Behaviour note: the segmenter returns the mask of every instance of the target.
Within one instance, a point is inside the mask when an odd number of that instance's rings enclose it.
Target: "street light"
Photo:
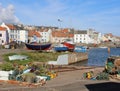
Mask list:
[[[59,28],[60,26],[61,28],[61,24],[62,20],[60,19],[58,19],[58,21],[60,24]]]

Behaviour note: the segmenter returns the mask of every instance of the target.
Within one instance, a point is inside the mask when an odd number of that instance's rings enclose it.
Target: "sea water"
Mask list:
[[[81,65],[88,66],[105,66],[105,63],[108,57],[111,56],[120,56],[120,48],[110,48],[110,53],[108,53],[108,48],[93,48],[89,50],[88,51],[88,60],[81,62],[80,62],[74,65],[81,66]]]

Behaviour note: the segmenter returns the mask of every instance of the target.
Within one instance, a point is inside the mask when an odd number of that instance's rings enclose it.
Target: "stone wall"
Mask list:
[[[72,53],[68,55],[68,64],[70,64],[78,62],[83,61],[88,59],[88,53]]]

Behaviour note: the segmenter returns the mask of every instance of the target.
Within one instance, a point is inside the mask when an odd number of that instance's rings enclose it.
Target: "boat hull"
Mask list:
[[[29,44],[27,43],[25,44],[28,49],[35,50],[48,50],[51,46],[51,44]]]
[[[67,43],[69,42],[64,42],[63,45],[69,48],[67,49],[73,51],[75,47],[75,44]]]
[[[66,47],[54,47],[54,50],[58,52],[64,51],[68,51],[68,48]]]
[[[74,50],[74,52],[87,52],[87,48],[86,48],[83,46],[76,46]]]

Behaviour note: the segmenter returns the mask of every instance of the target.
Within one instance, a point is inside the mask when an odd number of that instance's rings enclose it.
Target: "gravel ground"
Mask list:
[[[97,67],[93,68],[89,67],[77,67],[80,69],[72,71],[67,71],[59,72],[57,77],[48,81],[47,82],[44,86],[40,86],[32,88],[32,87],[23,86],[17,85],[13,85],[5,83],[0,83],[0,91],[118,91],[119,88],[120,90],[120,82],[118,81],[113,81],[103,80],[99,81],[97,80],[93,80],[83,79],[82,76],[84,72],[92,71],[96,74],[102,71],[104,69],[101,67]]]

